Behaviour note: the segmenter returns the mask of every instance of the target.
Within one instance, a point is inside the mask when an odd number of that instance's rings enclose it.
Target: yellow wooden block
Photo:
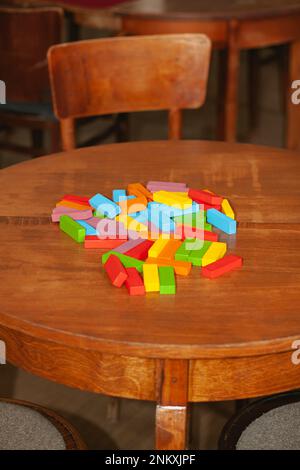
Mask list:
[[[210,246],[204,255],[202,259],[202,266],[206,266],[224,257],[225,253],[226,253],[227,247],[226,243],[220,242],[212,242]]]
[[[159,276],[158,267],[156,264],[148,264],[144,263],[143,266],[143,277],[145,289],[146,292],[159,292],[160,288]]]
[[[235,219],[235,214],[228,200],[227,199],[223,199],[222,204],[221,206],[224,214],[229,217],[233,219]]]
[[[159,238],[161,239],[156,240],[149,250],[148,253],[148,257],[153,258],[157,258],[169,242],[169,240],[167,239],[163,239]]]
[[[146,238],[148,238],[148,227],[144,224],[137,221],[133,218],[125,214],[121,214],[116,217],[116,220],[124,224],[124,226],[128,231],[132,230],[133,231],[140,232],[145,234]]]
[[[169,206],[178,208],[183,209],[190,207],[192,205],[192,201],[189,197],[183,196],[165,191],[158,191],[154,193],[153,194],[153,200],[156,202],[168,205]]]
[[[170,194],[178,195],[180,198],[180,196],[184,197],[188,197],[188,192],[173,192],[171,193],[170,191]]]

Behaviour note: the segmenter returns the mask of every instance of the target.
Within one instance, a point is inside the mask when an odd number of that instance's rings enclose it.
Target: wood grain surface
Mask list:
[[[37,337],[62,342],[70,346],[141,357],[175,358],[232,357],[261,354],[290,350],[292,340],[300,336],[299,308],[300,262],[299,154],[251,146],[220,144],[205,142],[155,142],[113,145],[80,150],[39,159],[1,170],[1,298],[1,323]],[[191,276],[178,279],[178,295],[165,297],[153,294],[138,298],[129,297],[124,290],[113,289],[107,279],[100,262],[102,250],[85,250],[48,222],[48,215],[57,200],[66,192],[89,196],[98,191],[110,196],[112,188],[125,187],[129,182],[138,181],[145,182],[149,179],[184,181],[193,186],[208,187],[230,198],[240,222],[237,237],[226,237],[231,250],[244,257],[244,268],[215,282],[202,278],[199,270],[194,269]]]

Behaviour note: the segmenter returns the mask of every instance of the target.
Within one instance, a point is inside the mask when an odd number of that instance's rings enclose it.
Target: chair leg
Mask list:
[[[258,125],[259,111],[258,113],[259,105],[260,91],[261,87],[259,70],[260,66],[259,50],[249,50],[248,53],[248,101],[250,132],[252,132]]]
[[[128,142],[129,140],[130,135],[129,122],[129,115],[126,113],[122,113],[117,116],[116,127],[116,138],[117,142]]]
[[[61,151],[61,147],[60,128],[59,123],[54,123],[50,128],[50,153],[56,153]]]
[[[239,400],[236,400],[235,403],[235,410],[237,414],[242,408],[248,404],[249,404],[250,399],[249,401],[249,399],[243,399]]]
[[[217,63],[218,71],[218,79],[217,102],[217,140],[225,140],[225,102],[224,98],[226,94],[227,72],[227,61],[228,59],[226,50],[219,50],[218,53],[218,65]]]
[[[227,78],[226,89],[225,112],[225,140],[228,142],[235,142],[237,138],[237,128],[238,106],[238,88],[239,82],[240,60],[240,51],[237,44],[236,34],[237,34],[238,23],[235,19],[230,22],[230,33],[228,53]]]
[[[120,417],[121,407],[121,400],[118,398],[114,397],[110,397],[106,412],[107,416],[107,420],[114,424],[115,424],[119,421]]]
[[[44,140],[43,130],[39,129],[32,129],[31,132],[32,147],[36,150],[33,150],[33,157],[41,156],[43,154]]]

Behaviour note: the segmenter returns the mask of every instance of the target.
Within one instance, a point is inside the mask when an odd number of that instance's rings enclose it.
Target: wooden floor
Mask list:
[[[78,428],[90,449],[151,449],[154,445],[154,427],[155,407],[153,403],[121,400],[121,417],[117,424],[110,422],[105,415],[109,398],[68,388],[33,376],[7,365],[0,368],[0,396],[9,396],[32,401],[56,410],[66,417]],[[260,98],[260,109],[258,126],[250,133],[247,124],[246,73],[245,63],[242,68],[242,76],[239,136],[240,140],[276,146],[283,146],[283,123],[282,106],[279,97],[279,84],[276,64],[271,64],[264,67],[262,74],[264,93]],[[221,429],[233,412],[235,403],[202,404],[193,406],[193,448],[202,449],[215,449]],[[215,65],[213,62],[208,100],[203,110],[185,113],[185,138],[198,138],[213,139],[216,119],[215,85],[213,72]],[[131,116],[131,140],[140,140],[166,138],[167,133],[166,113],[144,113]],[[0,167],[20,162],[27,157],[0,151]],[[27,133],[19,131],[10,136],[10,138],[25,141],[28,137]]]

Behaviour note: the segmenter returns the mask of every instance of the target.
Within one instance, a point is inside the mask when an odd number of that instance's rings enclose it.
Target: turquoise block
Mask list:
[[[227,234],[235,234],[237,225],[236,220],[233,219],[227,216],[219,211],[215,209],[211,209],[207,210],[207,223],[211,224],[215,227],[221,230]]]
[[[120,206],[108,198],[100,194],[95,194],[89,201],[90,205],[95,209],[102,214],[107,216],[107,217],[112,219],[116,217],[116,216],[120,214],[121,210]]]
[[[81,225],[81,226],[85,228],[86,234],[87,235],[97,235],[97,230],[93,227],[84,221],[82,220],[77,220],[77,223]]]
[[[119,202],[121,198],[126,198],[126,190],[120,189],[115,189],[112,194],[114,203],[118,203]]]

